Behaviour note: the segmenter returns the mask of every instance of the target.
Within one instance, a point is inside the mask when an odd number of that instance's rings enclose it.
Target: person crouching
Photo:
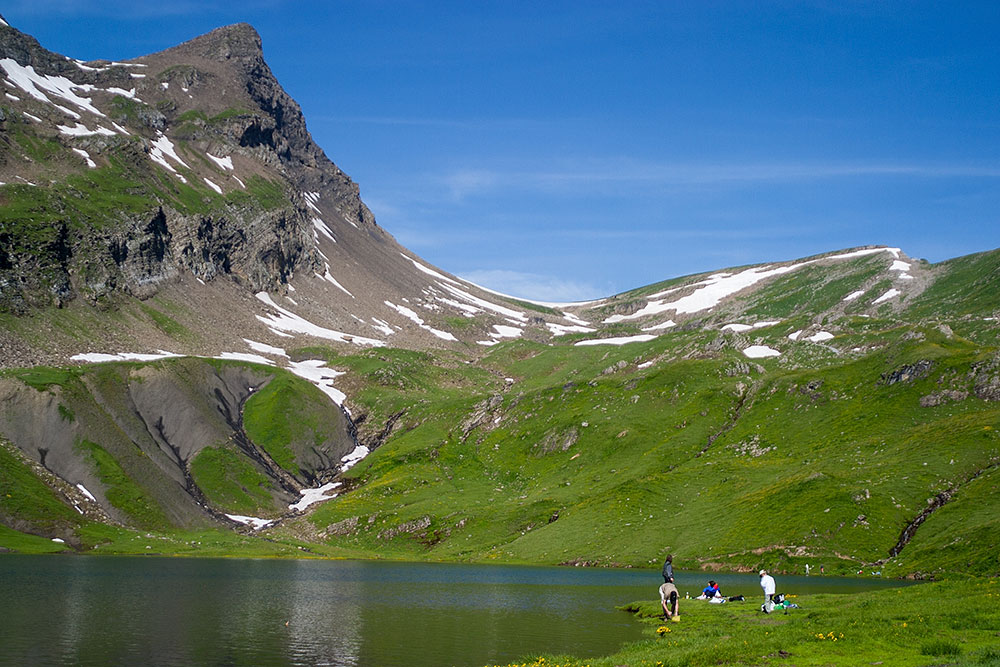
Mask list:
[[[674,622],[679,622],[679,595],[676,586],[672,583],[663,583],[659,589],[664,616],[664,620],[670,620]]]

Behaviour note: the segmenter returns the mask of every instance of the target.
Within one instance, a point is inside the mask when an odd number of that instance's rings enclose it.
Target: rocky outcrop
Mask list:
[[[374,217],[361,200],[358,186],[328,158],[312,138],[299,105],[284,90],[264,60],[260,36],[249,24],[241,23],[220,28],[144,60],[161,60],[191,63],[185,71],[189,87],[211,78],[221,65],[229,76],[243,88],[252,113],[236,115],[225,122],[223,131],[229,139],[241,147],[267,157],[274,156],[279,166],[301,192],[317,191],[332,199],[335,207],[347,220],[371,228],[376,226]]]
[[[944,390],[936,392],[920,397],[920,407],[936,407],[949,402],[959,402],[965,400],[968,396],[968,392],[955,390]]]
[[[571,448],[579,440],[579,432],[576,426],[564,431],[555,431],[547,433],[541,440],[532,446],[533,453],[540,456],[556,452],[564,452]]]
[[[66,224],[55,225],[52,240],[38,252],[8,256],[4,266],[0,266],[0,310],[19,312],[36,305],[61,305],[80,294],[97,303],[120,291],[144,299],[156,294],[163,283],[176,279],[184,271],[204,281],[225,277],[239,281],[252,291],[273,290],[286,283],[296,271],[312,272],[320,268],[320,258],[311,242],[308,229],[294,209],[281,209],[273,211],[248,211],[197,216],[183,215],[171,209],[160,207],[148,217],[132,219],[107,232],[94,234],[72,234]]]
[[[377,537],[381,540],[388,540],[403,534],[412,534],[421,532],[429,528],[432,522],[430,516],[424,516],[398,525],[380,532]]]
[[[987,401],[1000,401],[1000,357],[996,357],[988,361],[979,363],[974,365],[970,374],[974,383],[973,391],[977,398]]]
[[[90,196],[75,185],[43,187],[23,195],[40,197],[41,218],[22,218],[0,229],[0,311],[22,313],[33,307],[60,306],[82,294],[92,302],[108,302],[119,292],[146,299],[184,272],[206,281],[227,276],[255,291],[278,289],[298,271],[310,274],[323,266],[314,244],[312,215],[300,193],[319,192],[350,223],[377,231],[373,216],[360,200],[357,186],[313,143],[299,105],[283,90],[264,60],[259,35],[246,23],[218,29],[172,49],[125,64],[99,62],[81,64],[42,48],[31,36],[0,26],[0,58],[8,58],[42,76],[59,77],[78,86],[106,118],[80,117],[89,128],[114,121],[120,131],[72,138],[72,147],[111,157],[119,170],[111,178],[131,185],[108,199],[106,207],[90,205],[84,212],[76,211],[75,197]],[[243,153],[255,159],[244,179],[259,178],[269,191],[262,195],[240,179],[244,196],[223,201],[199,196],[191,187],[220,189],[217,184],[206,185],[213,166],[203,157],[210,147],[217,154]],[[182,152],[184,164],[198,173],[177,177],[181,192],[161,165],[153,165],[154,144],[162,139],[193,142],[195,156]],[[23,123],[20,130],[63,143],[71,141],[56,126],[61,121],[54,116],[39,123]],[[25,161],[26,176],[34,168],[53,170],[36,159]],[[142,67],[143,77],[132,78],[128,66]],[[134,91],[129,96],[112,94],[107,90]],[[148,207],[135,201],[135,195],[146,199]]]
[[[341,536],[353,534],[357,530],[359,523],[359,517],[353,516],[338,522],[336,522],[328,526],[325,532],[325,535],[336,535]]]
[[[493,394],[489,398],[482,401],[475,406],[472,412],[463,422],[461,426],[463,442],[469,436],[472,431],[482,426],[487,426],[500,417],[499,409],[503,403],[503,396],[500,394]]]
[[[880,380],[880,384],[888,386],[901,382],[905,383],[926,377],[930,372],[933,366],[933,362],[926,360],[921,360],[913,364],[906,365],[887,373],[882,374]]]

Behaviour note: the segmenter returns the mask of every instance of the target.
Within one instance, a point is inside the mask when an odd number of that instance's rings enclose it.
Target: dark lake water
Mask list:
[[[0,664],[145,664],[168,665],[212,664],[279,665],[474,665],[510,661],[538,652],[567,653],[583,657],[610,654],[625,642],[642,638],[642,625],[614,607],[639,599],[655,600],[661,579],[657,571],[346,561],[326,561],[30,556],[0,556]],[[870,590],[895,583],[870,579],[778,577],[778,589],[798,593]],[[727,595],[743,594],[756,603],[760,593],[755,575],[712,575]],[[696,595],[704,585],[705,575],[679,572],[679,591]]]

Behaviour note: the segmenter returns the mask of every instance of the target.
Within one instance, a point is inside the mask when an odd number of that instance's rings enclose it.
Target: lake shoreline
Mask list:
[[[167,533],[156,533],[102,526],[81,528],[76,544],[58,543],[49,538],[18,532],[0,525],[0,556],[11,554],[35,554],[143,556],[158,556],[174,558],[227,558],[329,560],[364,560],[415,563],[493,564],[556,567],[568,569],[642,571],[659,572],[659,566],[582,560],[558,563],[544,563],[511,559],[435,559],[415,558],[413,553],[373,553],[366,549],[351,549],[323,543],[306,542],[287,535],[243,534],[211,529],[202,531]],[[831,556],[826,574],[817,573],[819,559],[804,559],[793,568],[768,566],[769,571],[779,576],[794,576],[811,560],[813,577],[836,577],[855,578],[859,563]],[[754,574],[760,566],[751,567],[734,561],[729,568],[724,561],[714,558],[709,565],[699,563],[700,569],[691,571],[710,576],[725,574]],[[891,581],[934,581],[962,575],[958,573],[938,573],[907,572],[896,576],[882,574],[875,578]],[[871,565],[866,571],[872,573]]]
[[[759,611],[759,598],[720,606],[703,601],[682,600],[679,623],[664,623],[658,601],[638,601],[623,607],[646,625],[646,639],[623,646],[619,651],[602,657],[582,659],[571,655],[529,655],[509,666],[611,667],[617,665],[664,665],[795,664],[799,665],[870,664],[889,666],[932,665],[1000,665],[1000,579],[985,577],[959,581],[931,582],[858,594],[816,594],[791,598],[799,607],[765,614]]]

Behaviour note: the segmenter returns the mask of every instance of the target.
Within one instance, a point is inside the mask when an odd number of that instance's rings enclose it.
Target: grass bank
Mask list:
[[[760,612],[757,598],[716,606],[703,601],[681,600],[679,623],[662,623],[659,601],[639,601],[622,607],[648,625],[649,638],[625,645],[620,652],[603,658],[581,659],[569,656],[530,656],[515,664],[536,667],[580,667],[703,665],[735,664],[746,665],[880,665],[884,666],[947,665],[963,666],[1000,665],[1000,581],[994,577],[961,581],[947,581],[859,594],[816,594],[789,599],[800,607],[766,615]]]

